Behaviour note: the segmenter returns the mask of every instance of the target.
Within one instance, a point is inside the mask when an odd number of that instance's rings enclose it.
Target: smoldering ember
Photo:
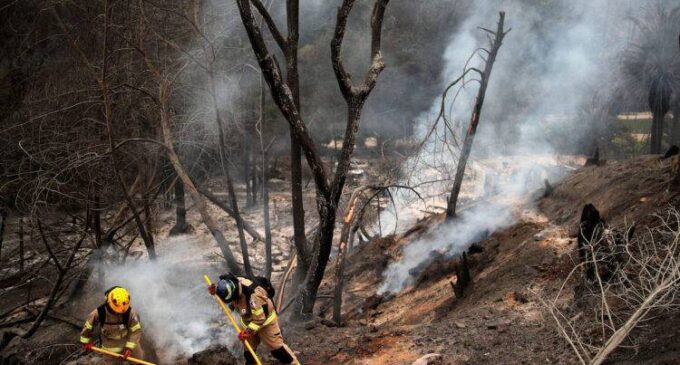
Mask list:
[[[263,364],[680,364],[680,0],[430,0],[426,1],[354,0],[3,0],[0,9],[0,365],[57,364],[171,364],[198,365]]]

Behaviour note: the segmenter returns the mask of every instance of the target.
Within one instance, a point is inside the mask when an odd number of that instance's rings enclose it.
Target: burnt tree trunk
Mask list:
[[[355,215],[355,211],[358,198],[367,188],[363,187],[355,189],[350,198],[343,220],[343,224],[341,232],[336,263],[334,279],[335,281],[335,290],[333,312],[333,320],[336,324],[341,325],[342,319],[342,296],[344,284],[343,277],[344,276],[345,260],[348,250],[350,240],[350,236]]]
[[[209,213],[205,202],[202,196],[187,173],[176,152],[171,130],[168,104],[170,84],[147,55],[143,54],[145,62],[159,84],[158,95],[158,102],[160,114],[159,120],[161,127],[165,150],[170,161],[176,173],[179,177],[190,195],[204,223],[217,243],[226,262],[228,270],[239,275],[242,271],[231,250],[226,239]]]
[[[176,210],[176,222],[172,229],[170,230],[169,235],[176,235],[186,233],[188,226],[186,220],[185,192],[184,186],[181,180],[178,179],[174,185],[174,202]]]
[[[102,248],[102,237],[101,214],[101,209],[102,211],[101,202],[99,196],[95,194],[94,199],[94,208],[92,213],[93,219],[93,227],[95,235],[95,243],[97,248]]]
[[[18,224],[19,224],[18,230],[19,246],[19,268],[20,272],[24,272],[24,222],[23,218],[19,218]]]
[[[1,218],[0,225],[0,262],[2,258],[2,252],[4,237],[4,235],[8,213],[5,209],[0,209],[0,220]]]
[[[451,219],[456,216],[456,207],[465,172],[466,167],[480,118],[487,88],[491,73],[495,60],[504,38],[508,32],[504,28],[504,21],[505,13],[500,11],[499,19],[495,33],[485,29],[485,31],[492,34],[490,49],[485,51],[487,52],[484,70],[472,69],[480,75],[480,85],[467,131],[458,163],[454,183],[449,196],[447,207],[447,218]]]
[[[455,296],[459,298],[463,297],[465,290],[469,285],[472,281],[469,269],[467,258],[467,255],[464,251],[455,266],[455,271],[457,279],[456,283],[452,284]]]
[[[671,89],[666,79],[658,79],[651,83],[648,98],[648,103],[653,116],[650,139],[650,154],[662,154],[662,147],[664,124],[664,119],[670,108]]]
[[[680,145],[680,95],[676,95],[674,104],[672,109],[673,111],[673,120],[671,128],[670,137],[670,145]],[[679,92],[675,94],[680,94]]]
[[[271,279],[273,262],[272,251],[272,238],[270,218],[268,174],[268,147],[264,147],[265,121],[265,82],[263,77],[260,77],[260,120],[259,136],[261,155],[261,179],[263,215],[265,235],[265,271],[264,275],[267,279]]]
[[[258,0],[237,0],[240,14],[254,52],[266,81],[269,86],[273,99],[289,124],[305,156],[314,178],[319,222],[319,232],[318,245],[302,286],[294,315],[305,317],[311,316],[317,293],[330,255],[338,201],[341,196],[359,122],[361,108],[377,81],[377,77],[385,66],[380,51],[380,39],[385,9],[389,0],[376,0],[371,20],[372,36],[372,60],[363,85],[354,86],[340,59],[340,51],[348,15],[355,2],[354,0],[345,0],[338,11],[337,22],[331,48],[334,70],[342,93],[348,105],[348,123],[343,147],[333,181],[330,183],[323,163],[304,121],[301,117],[290,88],[283,80],[277,62],[268,49],[261,32],[260,27],[255,21],[252,12],[251,3],[257,7],[275,39],[282,49],[286,49],[286,43],[266,11]],[[297,12],[297,1],[290,1],[288,9]],[[297,29],[297,23],[292,27]],[[304,253],[300,252],[300,259]]]
[[[290,129],[290,140],[291,148],[290,152],[291,166],[291,188],[294,244],[298,253],[298,261],[293,278],[293,285],[297,286],[303,281],[307,274],[311,265],[312,251],[307,240],[305,224],[305,214],[303,196],[302,167],[302,150],[295,131]],[[298,59],[299,27],[299,0],[287,0],[286,6],[287,24],[287,37],[283,49],[286,62],[286,83],[292,94],[293,101],[298,113],[302,114],[300,102]]]
[[[595,280],[595,264],[591,252],[591,246],[599,242],[602,237],[605,224],[605,222],[601,217],[599,211],[591,204],[587,204],[583,208],[579,224],[579,232],[577,241],[579,256],[581,263],[585,266],[586,278],[589,280]]]
[[[119,185],[127,205],[133,215],[135,223],[146,247],[150,260],[156,259],[155,246],[152,236],[148,232],[137,210],[131,195],[128,191],[128,188],[118,168],[117,149],[114,142],[113,123],[113,102],[110,91],[108,81],[108,70],[109,52],[108,45],[110,25],[112,14],[108,1],[104,3],[104,30],[102,60],[102,64],[100,74],[95,77],[99,85],[101,91],[103,104],[103,116],[106,124],[109,147],[111,151],[110,156],[112,166],[113,174]],[[96,75],[96,70],[92,69],[93,74]]]
[[[244,232],[243,221],[239,209],[237,198],[235,192],[226,150],[226,142],[224,134],[224,123],[218,107],[217,94],[212,68],[208,68],[208,72],[211,94],[215,116],[215,121],[218,131],[220,160],[223,172],[225,176],[228,194],[233,215],[235,217],[245,273],[252,278],[253,274],[251,264],[248,252],[248,248]]]

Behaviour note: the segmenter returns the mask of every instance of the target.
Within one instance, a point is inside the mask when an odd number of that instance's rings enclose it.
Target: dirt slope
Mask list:
[[[576,229],[582,205],[593,202],[611,225],[618,226],[635,221],[639,227],[651,221],[651,215],[672,205],[678,206],[678,195],[668,189],[672,173],[671,160],[662,161],[655,157],[643,157],[632,160],[608,162],[605,166],[585,167],[576,171],[559,183],[550,197],[516,207],[517,224],[497,232],[482,242],[483,252],[471,256],[473,283],[463,298],[455,298],[449,282],[456,276],[448,266],[438,264],[436,277],[383,302],[375,295],[384,267],[399,255],[400,250],[420,234],[441,221],[442,217],[433,217],[405,236],[380,239],[351,254],[348,264],[344,311],[347,319],[346,327],[330,328],[318,323],[294,330],[294,344],[307,364],[408,364],[427,354],[442,354],[428,363],[453,364],[527,364],[550,363],[569,364],[577,362],[566,342],[557,333],[552,319],[541,304],[539,298],[552,298],[575,263]],[[677,319],[664,319],[653,323],[641,336],[650,339],[649,345],[642,345],[638,354],[622,351],[613,356],[610,363],[633,364],[680,364],[679,346],[680,324]],[[330,315],[330,300],[319,304],[321,316]],[[330,293],[332,286],[325,282],[323,289]]]

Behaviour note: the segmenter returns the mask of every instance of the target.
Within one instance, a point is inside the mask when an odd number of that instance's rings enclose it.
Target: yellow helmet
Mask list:
[[[106,292],[106,300],[108,305],[110,309],[119,314],[122,314],[128,311],[130,304],[130,297],[129,293],[125,288],[119,287],[114,287]]]

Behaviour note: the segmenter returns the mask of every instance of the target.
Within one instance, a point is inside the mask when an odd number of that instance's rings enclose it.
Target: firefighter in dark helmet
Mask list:
[[[252,279],[237,276],[230,274],[222,275],[217,283],[210,286],[209,291],[211,295],[216,295],[233,310],[239,312],[244,329],[237,335],[241,341],[247,340],[255,350],[261,342],[270,350],[272,355],[283,364],[300,364],[292,350],[284,342],[278,322],[276,310],[273,302],[274,290],[270,282],[266,278],[256,277]],[[255,360],[249,352],[244,348],[244,354],[247,364],[256,364]]]

